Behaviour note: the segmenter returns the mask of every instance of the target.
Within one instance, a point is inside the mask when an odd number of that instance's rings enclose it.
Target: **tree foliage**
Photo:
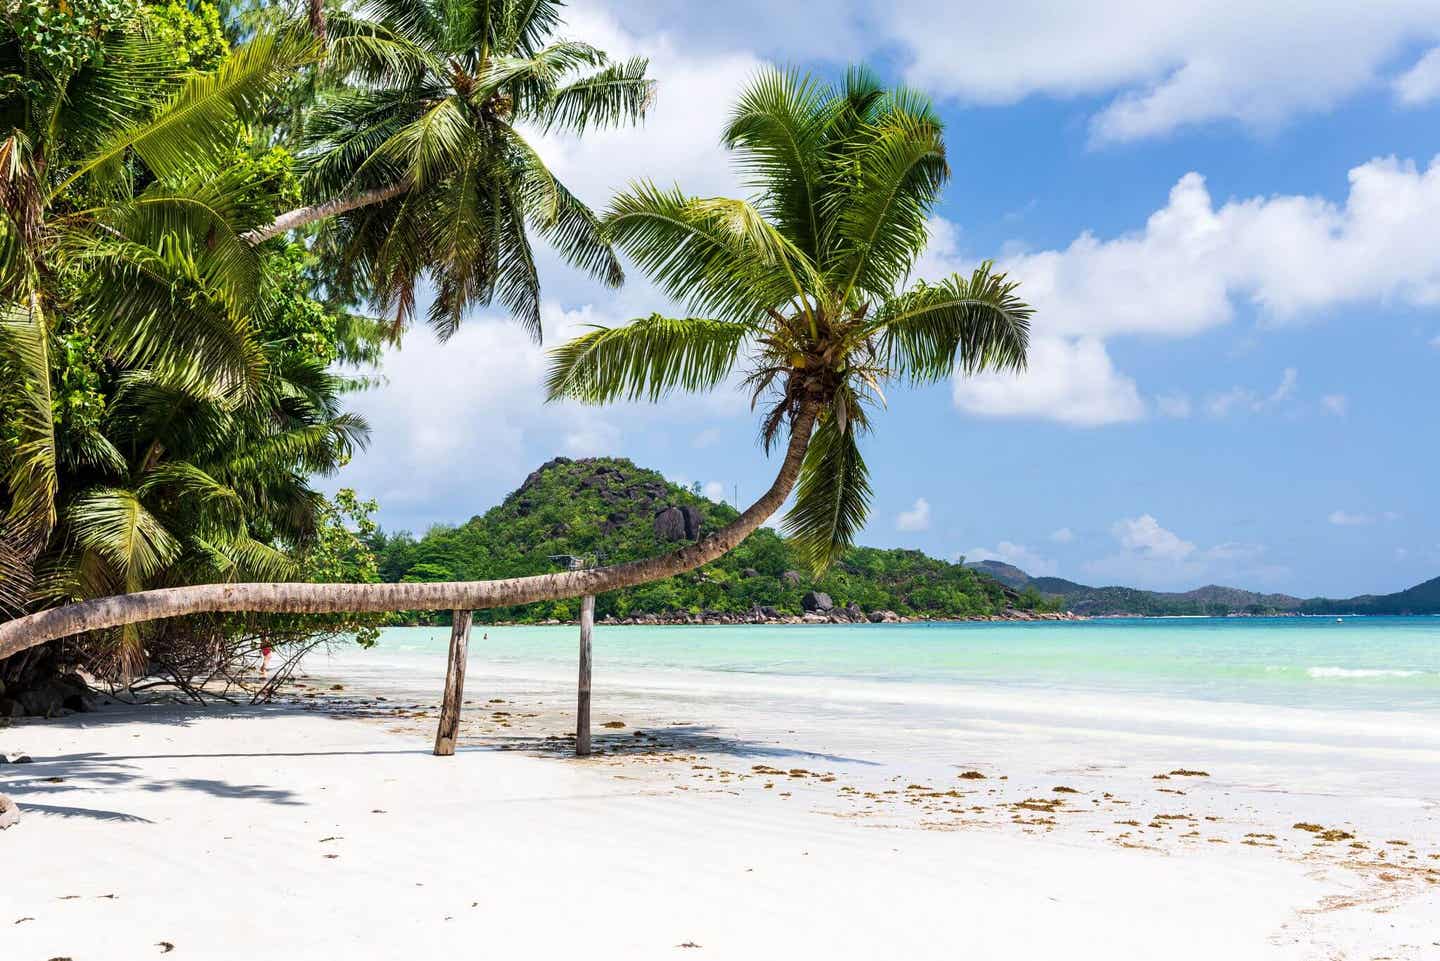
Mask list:
[[[666,293],[694,315],[682,320],[652,315],[622,327],[598,329],[552,351],[549,397],[597,404],[623,398],[658,401],[673,390],[711,391],[741,370],[754,405],[764,405],[760,436],[768,449],[804,411],[818,415],[784,528],[788,546],[817,578],[846,555],[869,512],[870,484],[859,442],[888,381],[924,383],[987,370],[1015,371],[1025,365],[1031,309],[1016,293],[1017,285],[984,263],[969,275],[909,284],[910,271],[927,243],[927,222],[949,173],[941,124],[927,99],[910,89],[885,89],[870,72],[856,67],[834,88],[796,71],[764,71],[741,93],[722,138],[756,194],[749,200],[697,197],[642,181],[612,200],[604,218],[604,233]]]

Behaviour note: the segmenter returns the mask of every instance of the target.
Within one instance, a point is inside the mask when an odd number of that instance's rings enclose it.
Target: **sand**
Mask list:
[[[1365,746],[1361,755],[1282,752],[1163,731],[1144,736],[1094,722],[1041,725],[1021,717],[965,728],[872,730],[837,753],[838,727],[781,728],[799,716],[846,717],[832,689],[825,710],[801,702],[749,739],[714,723],[733,707],[717,694],[683,699],[634,686],[596,706],[601,757],[576,761],[563,750],[564,688],[545,680],[474,675],[461,750],[451,759],[430,756],[433,701],[407,701],[395,690],[318,675],[288,704],[259,708],[126,707],[0,729],[0,751],[30,753],[34,764],[0,766],[0,790],[22,803],[23,822],[0,835],[0,959],[236,958],[740,958],[1193,959],[1432,958],[1440,955],[1440,841],[1432,831],[1436,800],[1364,783],[1368,772],[1433,770],[1433,745]],[[1281,783],[1297,770],[1358,770],[1333,796]],[[897,744],[925,745],[917,758],[896,757]],[[1368,797],[1356,819],[1340,817]]]

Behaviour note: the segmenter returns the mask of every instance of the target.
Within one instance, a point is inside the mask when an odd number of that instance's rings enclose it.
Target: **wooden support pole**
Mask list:
[[[577,709],[576,756],[587,756],[591,754],[591,656],[595,601],[594,595],[585,595],[581,601],[579,667]]]
[[[452,612],[452,629],[446,680],[434,750],[435,756],[449,756],[454,754],[460,719],[469,637],[473,613],[468,610],[457,610]]]

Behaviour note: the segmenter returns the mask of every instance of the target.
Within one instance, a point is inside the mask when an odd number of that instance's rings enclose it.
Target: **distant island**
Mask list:
[[[613,563],[652,556],[702,536],[738,516],[734,507],[703,497],[699,490],[670,483],[659,473],[620,458],[557,459],[544,463],[500,504],[460,525],[437,525],[418,538],[407,532],[375,534],[370,543],[385,581],[447,581],[522,576],[557,570],[570,555],[586,563]],[[1013,589],[985,572],[909,550],[855,547],[821,577],[813,577],[781,534],[763,527],[731,553],[691,573],[597,597],[597,619],[637,623],[883,622],[922,619],[1057,619],[1065,617],[1064,604],[1027,588]],[[476,612],[478,621],[532,623],[573,620],[578,614],[578,599]],[[410,623],[442,623],[448,613],[412,612],[402,618]]]
[[[1440,613],[1440,576],[1403,591],[1382,595],[1363,595],[1342,599],[1317,597],[1305,599],[1284,594],[1264,594],[1232,587],[1209,585],[1185,592],[1159,592],[1119,586],[1092,587],[1057,577],[1032,577],[1018,567],[998,561],[986,560],[965,565],[986,574],[1014,590],[1035,592],[1073,612],[1088,616],[1201,616],[1331,614],[1374,615],[1426,615]]]
[[[855,547],[823,577],[812,577],[777,531],[763,527],[730,554],[689,574],[598,597],[597,618],[636,623],[878,622],[923,619],[1058,619],[1067,616],[1135,616],[1320,614],[1440,614],[1440,577],[1396,594],[1334,600],[1261,593],[1213,585],[1182,593],[1164,593],[1117,586],[1091,587],[1056,577],[1032,577],[1017,567],[992,560],[954,563],[913,550]],[[498,505],[460,525],[436,525],[417,538],[409,532],[377,533],[371,540],[382,580],[412,582],[475,580],[536,574],[555,570],[573,556],[585,563],[614,563],[651,556],[701,536],[735,518],[736,510],[623,458],[558,458],[544,463]],[[564,600],[476,612],[482,622],[542,623],[575,619],[579,601]],[[402,616],[409,623],[444,623],[446,612],[413,612]]]

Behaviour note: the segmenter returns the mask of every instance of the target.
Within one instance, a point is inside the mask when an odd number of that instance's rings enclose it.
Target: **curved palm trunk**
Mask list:
[[[317,613],[419,610],[473,610],[598,594],[652,581],[695,569],[728,553],[781,507],[797,479],[816,417],[816,406],[804,405],[794,420],[784,460],[771,487],[732,523],[708,536],[673,553],[612,566],[490,581],[368,584],[258,583],[215,584],[153,590],[84,601],[0,623],[0,660],[47,641],[86,632],[176,616],[220,612]]]
[[[248,244],[256,245],[286,232],[351,210],[392,199],[406,192],[409,188],[409,182],[402,181],[383,187],[370,189],[355,195],[297,208],[280,215],[270,224],[241,234],[241,239]]]

